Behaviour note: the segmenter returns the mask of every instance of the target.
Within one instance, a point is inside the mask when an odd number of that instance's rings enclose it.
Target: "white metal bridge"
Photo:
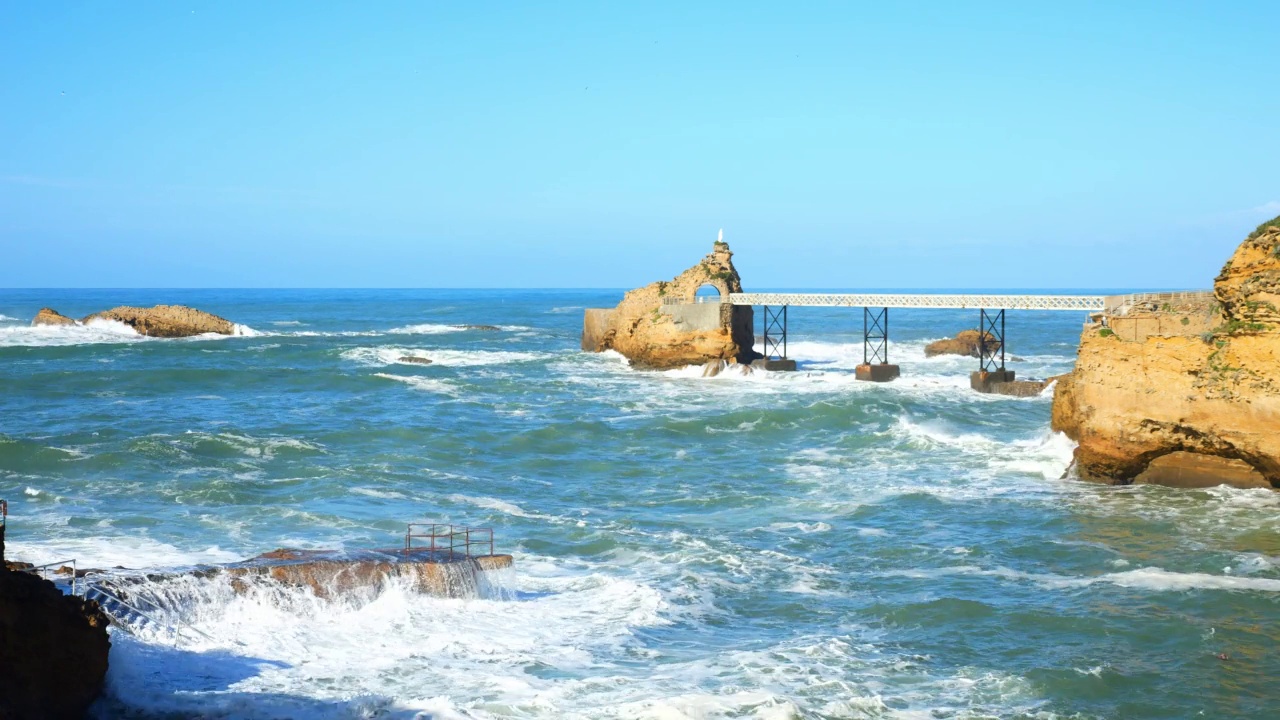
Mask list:
[[[818,293],[734,293],[728,295],[727,302],[734,305],[757,306],[814,306],[837,307],[1020,310],[1069,311],[1104,311],[1107,306],[1107,296],[1075,295],[997,295],[975,294],[840,294]]]

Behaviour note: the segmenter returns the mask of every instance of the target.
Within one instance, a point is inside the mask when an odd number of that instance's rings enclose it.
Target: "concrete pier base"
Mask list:
[[[1028,397],[1040,394],[1049,384],[1054,379],[1042,380],[1015,380],[1015,371],[1007,370],[996,370],[988,372],[976,371],[970,375],[971,388],[978,392],[989,394],[999,394],[1018,397]]]
[[[898,365],[884,363],[882,364],[861,364],[856,367],[855,372],[856,379],[865,381],[880,382],[888,382],[900,376],[900,369]]]
[[[978,371],[972,372],[970,378],[971,388],[977,391],[987,393],[995,392],[991,387],[996,384],[1013,382],[1015,379],[1015,372],[1010,370],[994,370],[990,371]]]
[[[751,367],[769,371],[796,371],[797,365],[795,360],[783,358],[784,359],[757,359],[751,363]]]

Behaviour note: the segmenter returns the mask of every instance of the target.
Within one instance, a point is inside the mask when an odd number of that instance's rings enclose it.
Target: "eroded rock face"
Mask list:
[[[667,369],[724,360],[747,364],[761,356],[752,347],[754,342],[752,309],[727,304],[693,305],[698,289],[705,285],[714,286],[722,296],[742,291],[741,280],[732,262],[732,253],[726,243],[717,242],[710,253],[699,263],[669,281],[660,281],[629,291],[614,310],[588,309],[584,315],[583,349],[597,352],[612,349],[624,355],[634,366],[655,369]],[[685,304],[671,306],[668,301]]]
[[[44,326],[75,325],[76,321],[57,312],[50,308],[45,307],[39,310],[32,322],[32,326]]]
[[[1230,321],[1249,323],[1280,324],[1280,225],[1264,225],[1243,242],[1225,265],[1215,282],[1215,295],[1222,307],[1223,315]]]
[[[107,631],[108,620],[94,602],[66,595],[50,582],[31,574],[13,571],[0,567],[0,719],[79,719],[100,693],[107,669],[110,644]]]
[[[1193,478],[1201,486],[1217,467],[1222,483],[1256,487],[1259,477],[1272,486],[1280,488],[1280,320],[1272,303],[1280,276],[1280,229],[1270,228],[1252,236],[1240,246],[1216,281],[1215,295],[1221,306],[1221,324],[1207,334],[1178,334],[1179,323],[1168,323],[1162,335],[1138,335],[1136,340],[1125,339],[1121,324],[1114,330],[1094,323],[1084,329],[1075,370],[1057,382],[1051,424],[1079,443],[1074,460],[1082,478],[1125,484],[1146,473],[1142,481],[1186,484],[1161,478]],[[1231,462],[1206,461],[1200,455]]]
[[[158,305],[151,308],[121,306],[88,316],[82,321],[86,323],[96,319],[114,320],[128,325],[141,334],[152,337],[175,338],[211,333],[226,335],[235,334],[235,324],[216,315],[188,307],[176,305]]]
[[[980,334],[978,330],[965,330],[960,332],[953,338],[948,338],[932,342],[926,345],[925,352],[926,357],[950,354],[978,358],[980,354]],[[988,354],[999,352],[1001,344],[992,334],[986,332],[985,337],[988,350]]]

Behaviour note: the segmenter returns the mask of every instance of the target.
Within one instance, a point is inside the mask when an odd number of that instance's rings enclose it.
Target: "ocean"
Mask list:
[[[701,378],[701,369],[637,372],[615,353],[585,354],[578,350],[583,308],[614,306],[622,291],[0,290],[0,496],[10,501],[8,555],[37,564],[75,558],[79,567],[154,572],[238,560],[280,547],[348,549],[397,546],[409,520],[491,527],[515,565],[477,598],[421,597],[396,584],[330,600],[263,582],[237,593],[219,577],[170,582],[155,593],[199,633],[156,627],[114,634],[105,698],[94,708],[99,717],[310,718],[1262,718],[1280,709],[1280,513],[1280,494],[1265,490],[1106,487],[1065,478],[1074,444],[1049,430],[1051,398],[982,396],[967,389],[974,358],[924,358],[924,343],[978,326],[977,311],[892,311],[890,360],[902,366],[902,378],[886,385],[856,382],[863,322],[858,310],[792,308],[789,349],[799,371]],[[188,304],[240,323],[240,336],[167,340],[140,337],[124,326],[30,328],[42,305],[76,317],[117,305]],[[1018,377],[1045,377],[1070,370],[1084,314],[1009,312],[1007,338]],[[430,366],[400,362],[405,355],[429,357]]]

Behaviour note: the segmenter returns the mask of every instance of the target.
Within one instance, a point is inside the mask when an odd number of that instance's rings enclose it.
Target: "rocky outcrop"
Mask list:
[[[753,315],[750,307],[739,307],[724,303],[695,304],[697,290],[706,285],[714,286],[722,296],[742,291],[741,280],[733,264],[728,244],[717,241],[712,251],[699,263],[669,281],[660,281],[629,291],[614,310],[589,309],[585,312],[582,345],[584,350],[596,352],[612,349],[627,357],[633,366],[654,369],[668,369],[724,360],[746,364],[762,356],[753,349]]]
[[[1280,325],[1280,227],[1273,221],[1260,227],[1245,240],[1226,264],[1215,281],[1215,296],[1222,307],[1222,312],[1227,321],[1244,325],[1259,324]]]
[[[226,566],[225,570],[232,578],[268,577],[282,584],[308,588],[319,597],[325,598],[361,590],[377,589],[390,578],[403,578],[416,592],[441,597],[474,597],[480,582],[479,573],[512,567],[512,556],[501,554],[466,557],[460,554],[452,558],[425,549],[342,552],[288,549],[278,549],[243,562]]]
[[[953,338],[948,338],[935,341],[926,345],[925,350],[926,357],[932,357],[940,355],[958,355],[976,358],[980,357],[980,340],[983,336],[976,330],[965,330],[960,332]],[[1001,344],[991,333],[985,333],[985,337],[988,355],[999,352]]]
[[[1165,322],[1160,334],[1143,334],[1130,341],[1124,333],[1124,318],[1104,316],[1084,329],[1075,369],[1057,382],[1051,423],[1078,443],[1074,463],[1081,477],[1115,483],[1139,481],[1202,486],[1220,478],[1220,482],[1248,487],[1264,484],[1280,488],[1280,316],[1275,313],[1280,276],[1280,227],[1264,225],[1241,245],[1216,279],[1214,301],[1206,299],[1206,311],[1219,313],[1219,324],[1209,332],[1189,334],[1190,322]]]
[[[94,602],[63,594],[53,583],[28,573],[8,570],[0,562],[0,717],[6,720],[32,718],[81,718],[101,690],[107,669],[110,644],[107,631],[108,620]]]
[[[96,319],[114,320],[130,326],[140,334],[153,337],[172,338],[186,337],[210,333],[226,335],[235,334],[235,324],[221,317],[185,306],[171,305],[158,305],[151,308],[121,306],[88,316],[82,322],[88,323]]]
[[[40,309],[32,321],[32,326],[50,326],[75,325],[76,321],[57,312],[50,308],[45,307]]]
[[[428,365],[433,363],[432,359],[418,356],[402,356],[398,358],[398,362],[403,363],[411,364]]]

